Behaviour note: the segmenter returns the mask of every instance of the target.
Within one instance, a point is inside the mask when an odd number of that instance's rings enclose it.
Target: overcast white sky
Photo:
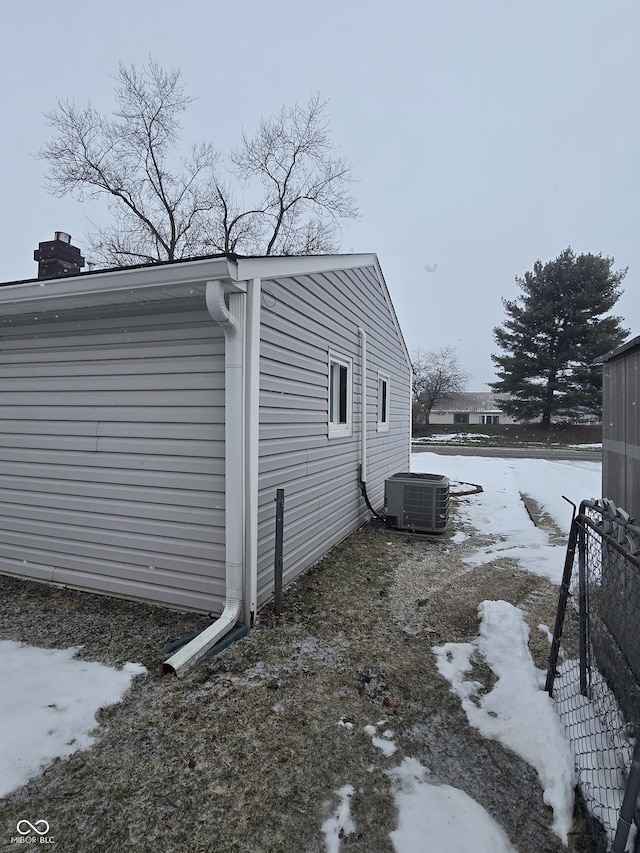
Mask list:
[[[244,0],[236,5],[202,0],[114,0],[100,4],[83,0],[27,3],[3,5],[0,51],[2,78],[2,212],[0,281],[36,277],[33,249],[57,230],[67,230],[81,249],[90,217],[100,220],[100,208],[50,197],[43,188],[44,164],[33,156],[50,134],[43,117],[60,96],[108,110],[118,63],[143,65],[151,54],[163,67],[180,67],[189,93],[198,98],[185,123],[185,140],[212,139],[223,152],[238,141],[243,128],[251,133],[260,118],[317,93],[327,100],[334,141],[351,161],[359,182],[354,188],[362,217],[344,229],[343,250],[377,252],[410,350],[455,346],[463,367],[473,375],[468,390],[482,390],[494,377],[492,328],[504,319],[501,297],[514,298],[518,292],[514,281],[538,260],[552,260],[565,248],[614,256],[616,268],[630,267],[618,309],[632,335],[640,334],[638,203],[640,196],[639,150],[640,4],[637,0],[393,0],[326,0],[313,6],[296,0]]]

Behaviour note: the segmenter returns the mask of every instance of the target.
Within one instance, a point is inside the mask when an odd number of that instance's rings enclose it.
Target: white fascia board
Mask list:
[[[257,258],[240,258],[236,259],[237,277],[241,280],[255,278],[268,279],[283,276],[291,276],[327,272],[344,269],[371,266],[376,263],[376,256],[372,253],[355,254],[315,255],[301,256],[297,255],[287,256],[268,256]]]
[[[411,370],[411,360],[378,258],[375,253],[354,254],[311,255],[307,256],[266,256],[258,258],[238,258],[235,263],[237,280],[244,280],[252,278],[268,279],[283,276],[292,276],[335,271],[374,266],[390,313],[403,349],[407,364]]]
[[[86,304],[91,305],[92,297],[98,295],[121,295],[113,302],[120,302],[153,299],[153,291],[159,289],[202,284],[209,280],[216,279],[225,281],[226,289],[243,293],[245,289],[244,283],[236,281],[228,259],[222,258],[194,260],[169,264],[161,264],[142,267],[103,271],[71,277],[35,280],[0,286],[0,305],[23,305],[28,308],[51,306],[55,303],[63,304],[65,300],[74,300],[76,308],[79,300],[86,298]]]

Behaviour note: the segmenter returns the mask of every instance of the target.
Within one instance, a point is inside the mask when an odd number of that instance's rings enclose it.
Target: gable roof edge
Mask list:
[[[372,257],[377,276],[380,282],[387,305],[407,362],[410,372],[413,370],[411,358],[402,331],[384,276],[377,256],[375,253]]]
[[[252,278],[268,279],[283,276],[301,275],[370,266],[375,262],[375,255],[371,253],[354,254],[306,255],[247,257],[237,257],[229,264],[236,267],[239,279],[245,280]]]
[[[284,276],[306,275],[370,267],[374,268],[391,318],[408,365],[411,370],[411,360],[408,350],[377,255],[373,253],[359,253],[353,254],[272,256],[239,258],[229,261],[229,266],[237,271],[238,280],[246,280],[252,278],[268,279]]]

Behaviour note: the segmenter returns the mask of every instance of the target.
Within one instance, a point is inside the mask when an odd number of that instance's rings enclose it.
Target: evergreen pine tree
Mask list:
[[[542,425],[549,428],[553,417],[574,417],[579,413],[601,414],[602,368],[593,364],[594,360],[622,343],[629,332],[621,327],[621,317],[607,316],[621,295],[620,285],[628,269],[612,271],[614,259],[590,254],[577,255],[568,247],[556,259],[543,264],[537,260],[532,271],[515,280],[523,293],[513,301],[502,299],[508,319],[494,330],[494,339],[504,354],[491,356],[497,367],[498,380],[490,385],[494,391],[509,395],[503,406],[505,412],[520,420],[540,419]]]

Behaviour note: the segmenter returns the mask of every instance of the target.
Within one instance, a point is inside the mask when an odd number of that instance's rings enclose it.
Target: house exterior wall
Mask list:
[[[171,310],[156,308],[94,310],[13,322],[0,330],[0,572],[204,611],[220,612],[224,603],[224,339],[220,328],[213,323],[202,302],[173,302]]]
[[[487,418],[498,418],[497,424],[513,424],[518,422],[501,411],[486,411],[484,412],[460,412],[459,414],[466,415],[468,418],[467,424],[488,425]],[[457,423],[456,418],[456,412],[436,411],[432,411],[430,415],[430,424],[452,424]],[[461,427],[466,424],[460,423]],[[489,423],[496,423],[496,421],[492,421]]]
[[[258,529],[258,604],[262,604],[272,596],[275,528],[275,489],[285,489],[284,542],[284,582],[289,582],[370,517],[359,488],[362,394],[361,344],[358,327],[367,334],[366,396],[368,473],[367,488],[372,506],[380,508],[384,501],[384,478],[409,468],[410,440],[410,366],[384,289],[373,266],[331,273],[274,279],[263,282],[261,319]],[[352,433],[345,437],[328,437],[330,353],[349,360],[352,366]],[[378,371],[389,378],[390,418],[388,431],[378,430]]]
[[[490,392],[465,392],[449,393],[439,401],[431,411],[429,420],[431,424],[488,425],[517,423],[514,419],[503,412],[501,406],[500,395],[495,395]]]
[[[623,508],[638,522],[640,518],[640,341],[636,341],[636,345],[629,348],[623,348],[619,355],[605,361],[603,371],[603,496],[612,499],[616,505]]]

